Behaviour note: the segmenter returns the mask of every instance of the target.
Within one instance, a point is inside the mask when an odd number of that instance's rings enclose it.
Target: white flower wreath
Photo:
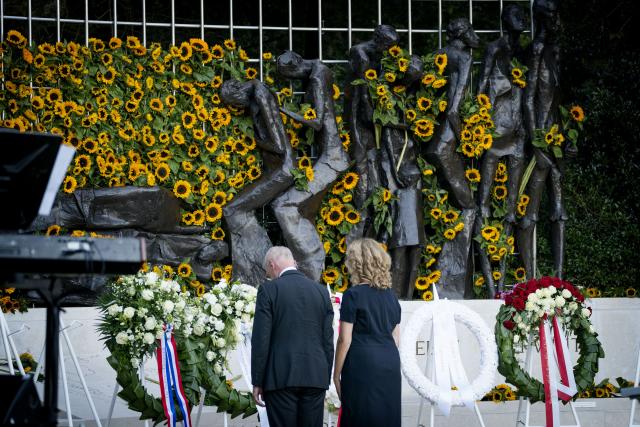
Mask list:
[[[406,326],[401,339],[400,352],[402,371],[410,386],[422,397],[437,404],[448,394],[446,400],[451,402],[451,406],[460,406],[464,404],[462,395],[459,390],[445,390],[439,387],[426,377],[418,365],[415,355],[415,343],[425,323],[434,317],[441,306],[439,301],[432,301],[424,304],[415,312]],[[479,400],[493,387],[494,377],[497,368],[498,360],[494,334],[478,314],[465,306],[451,301],[447,301],[456,321],[466,326],[476,338],[480,346],[480,372],[470,385],[475,400]]]

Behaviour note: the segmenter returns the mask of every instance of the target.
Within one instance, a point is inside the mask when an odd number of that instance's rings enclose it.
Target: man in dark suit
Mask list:
[[[269,423],[271,427],[309,426],[322,426],[325,394],[330,382],[333,356],[333,308],[326,288],[309,279],[297,270],[295,261],[289,248],[276,246],[271,248],[265,256],[264,268],[270,280],[261,285],[258,291],[252,337],[251,370],[254,397],[258,405],[267,407]]]

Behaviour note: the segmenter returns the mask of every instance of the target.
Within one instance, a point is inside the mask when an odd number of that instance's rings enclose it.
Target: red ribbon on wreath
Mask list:
[[[559,399],[565,402],[570,401],[577,392],[570,354],[567,345],[558,322],[557,317],[554,316],[550,323],[546,314],[541,320],[539,326],[540,348],[542,372],[545,395],[545,405],[546,427],[556,427],[560,425],[559,406]],[[552,341],[551,332],[549,322],[553,330],[553,344]],[[560,382],[557,381],[558,372],[560,377]]]

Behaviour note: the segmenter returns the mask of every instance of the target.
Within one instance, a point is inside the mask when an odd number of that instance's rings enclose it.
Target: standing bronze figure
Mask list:
[[[448,97],[449,101],[446,112],[446,117],[439,127],[436,134],[426,150],[427,158],[436,168],[440,180],[446,185],[452,203],[462,211],[462,218],[465,228],[454,239],[445,243],[438,261],[438,267],[442,274],[439,291],[442,296],[462,298],[470,269],[469,265],[471,241],[476,209],[472,191],[466,179],[463,160],[456,151],[461,131],[460,107],[467,91],[472,63],[471,49],[479,46],[479,39],[467,18],[459,18],[450,22],[447,28],[448,44],[443,50],[448,58]]]
[[[257,80],[250,80],[246,82],[230,79],[223,83],[220,94],[224,103],[247,109],[253,120],[253,129],[257,146],[261,149],[263,164],[263,174],[261,178],[245,188],[229,203],[222,209],[231,237],[231,250],[233,265],[233,277],[243,282],[256,286],[264,281],[266,274],[262,265],[265,255],[272,245],[266,231],[257,221],[255,210],[267,204],[293,184],[293,176],[291,171],[294,167],[293,152],[282,122],[276,97],[265,84]]]
[[[348,155],[342,146],[338,131],[332,94],[334,80],[332,71],[319,60],[305,60],[295,52],[288,51],[277,58],[277,71],[283,78],[301,80],[305,82],[305,102],[310,104],[316,113],[316,119],[306,120],[302,115],[280,108],[282,112],[297,121],[315,130],[314,140],[317,144],[320,154],[313,166],[314,178],[308,184],[308,190],[302,190],[292,187],[273,201],[272,206],[288,246],[292,252],[300,270],[313,280],[318,281],[324,268],[325,253],[321,239],[315,227],[315,219],[323,198],[330,186],[349,165]]]
[[[488,94],[492,107],[492,118],[496,127],[496,136],[491,147],[483,156],[481,167],[481,179],[478,190],[478,201],[481,215],[477,218],[476,230],[480,229],[484,221],[491,217],[491,189],[498,162],[502,157],[507,157],[507,168],[508,174],[505,224],[504,233],[511,235],[516,218],[515,211],[520,183],[525,163],[525,132],[523,114],[523,89],[512,82],[511,65],[514,58],[518,59],[520,52],[519,38],[526,27],[526,21],[523,9],[517,5],[511,4],[504,7],[501,17],[505,34],[487,46],[478,88],[478,94]],[[488,256],[477,244],[480,264],[490,298],[494,295],[494,281]],[[502,291],[506,263],[502,260],[500,268],[502,274],[498,286],[498,291]]]
[[[525,117],[529,138],[533,138],[536,129],[548,129],[559,121],[560,81],[560,53],[557,39],[559,27],[558,0],[535,0],[533,8],[533,17],[536,28],[535,38],[532,44],[528,83],[525,93]],[[555,273],[558,277],[562,277],[564,260],[565,232],[565,222],[568,218],[563,204],[562,185],[564,163],[562,158],[558,158],[534,146],[533,152],[536,163],[525,192],[530,198],[526,213],[520,223],[516,238],[528,279],[534,277],[534,238],[535,226],[539,218],[539,210],[542,194],[546,183],[549,190],[552,253]],[[574,155],[572,144],[566,144],[565,154]]]
[[[391,234],[380,239],[386,243],[390,253],[392,262],[392,285],[399,298],[412,299],[422,249],[425,243],[425,238],[421,184],[421,173],[417,163],[417,148],[412,136],[412,132],[408,132],[408,127],[404,122],[404,114],[400,110],[401,122],[398,126],[390,124],[383,126],[381,132],[380,170],[381,184],[390,190],[395,197],[391,205],[391,212],[393,224]],[[404,86],[412,93],[414,84],[422,77],[423,61],[417,56],[413,55],[403,78],[394,84]]]
[[[359,180],[354,192],[353,204],[360,213],[361,221],[349,232],[348,241],[362,237],[375,237],[369,209],[364,208],[365,201],[380,184],[379,171],[379,150],[376,144],[373,117],[373,105],[366,85],[355,85],[347,84],[345,91],[345,119],[349,125],[352,144],[351,156],[355,163],[355,171],[359,176]],[[380,60],[384,51],[399,41],[399,37],[395,29],[388,25],[378,25],[374,31],[373,39],[351,47],[349,52],[350,72],[346,82],[364,78],[365,71],[369,69],[378,70]]]

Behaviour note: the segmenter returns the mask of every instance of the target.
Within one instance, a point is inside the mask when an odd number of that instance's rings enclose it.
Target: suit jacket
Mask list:
[[[315,387],[325,389],[329,388],[334,350],[333,345],[333,309],[327,289],[295,269],[284,272],[278,279],[263,283],[258,290],[252,336],[251,371],[253,385],[262,387],[265,392],[289,387]]]

